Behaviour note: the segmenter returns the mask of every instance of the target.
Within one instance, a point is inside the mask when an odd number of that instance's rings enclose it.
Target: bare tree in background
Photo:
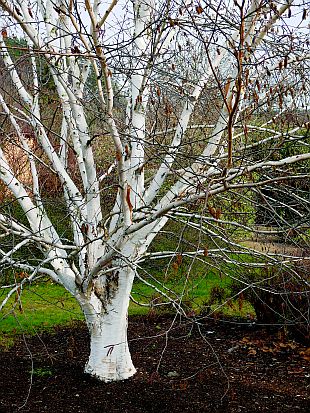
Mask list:
[[[240,242],[244,234],[282,234],[283,238],[293,232],[307,245],[307,227],[309,223],[309,136],[307,106],[309,87],[309,56],[305,23],[307,6],[303,2],[256,0],[214,1],[158,1],[138,0],[126,5],[96,0],[9,0],[0,0],[2,32],[0,37],[1,71],[0,103],[1,108],[0,175],[5,194],[1,199],[0,220],[0,268],[14,267],[28,274],[19,282],[2,287],[8,291],[2,305],[27,283],[46,276],[61,284],[76,298],[84,313],[91,339],[91,349],[86,371],[104,381],[123,380],[135,374],[127,343],[127,312],[134,278],[154,287],[180,313],[184,312],[182,292],[178,295],[153,280],[144,268],[142,263],[163,258],[180,262],[179,251],[155,251],[149,247],[170,218],[198,232],[195,241],[182,250],[182,257],[203,261],[207,267],[218,268],[223,261],[239,268],[261,268],[278,262],[298,278],[298,273],[289,265],[307,260],[300,254],[279,254],[263,252]],[[56,178],[66,207],[66,217],[73,236],[65,237],[59,232],[47,205],[47,195],[42,186],[42,176],[45,172]],[[9,153],[13,146],[23,157],[29,177],[19,173]],[[15,198],[23,214],[15,215],[11,204]],[[241,291],[253,287],[244,277]],[[250,263],[241,259],[245,254],[253,256]],[[22,43],[12,41],[14,36],[24,39]],[[308,289],[308,281],[299,279],[300,283]],[[32,249],[38,252],[35,256],[26,253]],[[114,205],[107,211],[111,198]]]

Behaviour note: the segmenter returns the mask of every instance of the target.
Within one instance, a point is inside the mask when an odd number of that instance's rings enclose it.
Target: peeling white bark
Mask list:
[[[116,381],[127,379],[135,374],[136,370],[132,362],[127,339],[127,312],[124,312],[116,305],[107,310],[111,313],[102,315],[100,320],[93,324],[90,330],[90,354],[89,359],[85,367],[85,372],[105,382]]]
[[[80,300],[81,306],[85,316],[90,335],[90,356],[85,368],[86,372],[99,379],[106,382],[124,380],[134,375],[136,371],[133,365],[128,345],[127,333],[128,317],[128,310],[130,294],[134,277],[134,270],[128,266],[118,269],[109,280],[105,277],[100,281],[95,282],[94,289],[89,298],[84,298]]]

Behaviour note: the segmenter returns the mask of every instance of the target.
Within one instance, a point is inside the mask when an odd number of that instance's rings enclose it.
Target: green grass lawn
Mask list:
[[[16,295],[9,301],[0,314],[1,314],[0,331],[1,331],[0,344],[8,343],[9,345],[13,340],[14,336],[22,333],[29,334],[35,334],[40,331],[51,328],[57,325],[69,324],[73,320],[83,320],[83,315],[76,301],[62,286],[49,282],[24,287],[20,299]]]
[[[14,337],[23,333],[32,335],[43,330],[50,329],[57,325],[68,325],[73,321],[85,319],[76,300],[61,286],[49,281],[24,287],[20,299],[16,293],[9,301],[0,314],[0,345],[10,345],[14,341]],[[150,310],[146,307],[143,307],[131,302],[129,311],[130,315],[138,315],[145,314]]]
[[[82,312],[76,300],[61,286],[49,281],[36,284],[25,286],[20,297],[15,294],[6,305],[0,314],[0,346],[10,346],[14,341],[14,337],[22,334],[33,335],[44,330],[51,329],[56,326],[69,325],[74,321],[84,319]],[[229,287],[230,282],[229,278],[220,279],[215,273],[211,272],[207,277],[196,277],[192,280],[189,278],[185,284],[184,279],[180,278],[175,285],[175,279],[165,283],[166,287],[175,291],[175,298],[182,292],[182,302],[189,311],[191,309],[198,313],[204,310],[205,304],[210,297],[213,288],[219,286],[224,289]],[[133,288],[132,295],[135,300],[144,303],[148,303],[152,300],[157,304],[159,299],[159,294],[149,287],[140,282],[136,282]],[[229,302],[228,304],[221,306],[214,304],[209,307],[215,310],[219,309],[222,313],[230,315],[239,315],[244,316],[253,310],[247,305],[243,306],[242,310],[238,309],[238,304]],[[141,306],[131,302],[129,309],[129,316],[140,315],[145,315],[150,311],[149,307]],[[159,307],[161,311],[171,311],[171,307]],[[159,284],[156,287],[161,288]]]

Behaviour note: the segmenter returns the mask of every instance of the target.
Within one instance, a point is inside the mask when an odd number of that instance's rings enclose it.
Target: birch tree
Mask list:
[[[264,199],[264,210],[271,209],[282,226],[270,232],[286,232],[291,226],[297,232],[309,223],[308,170],[310,156],[307,123],[309,56],[305,31],[307,5],[300,1],[239,0],[231,1],[168,1],[136,0],[129,2],[90,0],[0,0],[2,29],[0,40],[2,83],[0,90],[1,119],[0,174],[2,193],[0,215],[0,268],[12,267],[25,272],[24,280],[2,287],[8,291],[2,307],[15,291],[43,276],[61,284],[78,302],[85,316],[91,340],[90,356],[84,371],[104,381],[126,380],[135,373],[129,350],[127,336],[127,314],[134,278],[152,286],[152,279],[141,275],[142,263],[162,257],[174,259],[176,251],[154,251],[149,247],[171,218],[197,231],[197,238],[206,233],[219,247],[209,251],[200,243],[183,254],[203,261],[211,256],[236,263],[227,250],[249,251],[256,257],[262,255],[273,263],[277,257],[250,249],[228,235],[226,228],[260,231],[237,213],[226,220],[222,210],[240,198],[254,204]],[[59,233],[47,208],[40,175],[45,169],[59,181],[72,236],[69,240]],[[58,124],[46,119],[47,100],[42,98],[44,94],[41,75],[42,63],[52,84],[50,91],[56,98]],[[23,154],[29,175],[18,173],[9,153],[16,150]],[[181,313],[181,300],[157,284],[153,287]],[[293,219],[282,216],[274,205],[275,187],[284,210],[290,210]],[[26,218],[21,220],[6,208],[13,198]],[[101,148],[111,162],[103,172],[95,148]],[[27,77],[21,70],[21,62],[15,57],[18,49],[28,69]],[[99,134],[93,127],[93,111],[102,130]],[[34,259],[25,253],[34,247],[40,258]],[[68,165],[69,152],[74,157],[75,173]],[[116,182],[116,189],[104,184],[111,176]],[[106,211],[107,196],[114,200],[110,211]],[[301,258],[281,256],[282,263]],[[9,41],[15,37],[24,39],[17,45]]]

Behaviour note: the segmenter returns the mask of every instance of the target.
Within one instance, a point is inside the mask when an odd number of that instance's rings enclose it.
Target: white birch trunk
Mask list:
[[[134,375],[136,370],[132,362],[129,350],[127,336],[128,312],[130,293],[134,276],[134,270],[130,267],[125,267],[113,272],[95,285],[89,300],[79,300],[86,319],[90,335],[90,354],[89,359],[85,367],[85,372],[105,382],[124,380]]]

